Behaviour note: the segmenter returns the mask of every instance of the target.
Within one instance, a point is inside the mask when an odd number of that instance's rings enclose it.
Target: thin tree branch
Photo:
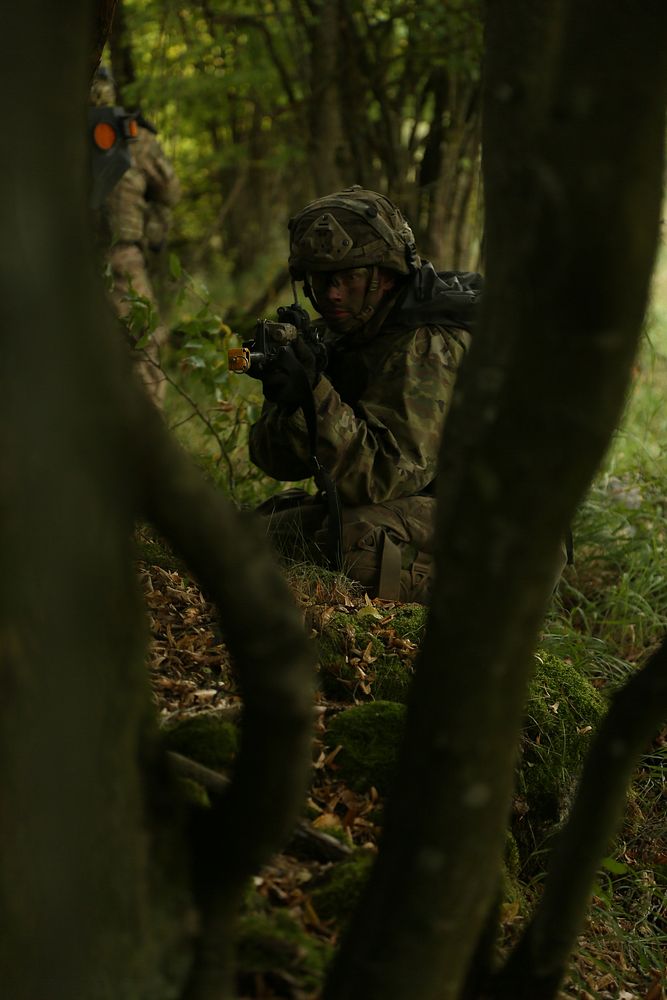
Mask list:
[[[236,486],[234,468],[224,442],[213,425],[196,402],[178,382],[165,370],[160,361],[150,356],[146,350],[138,349],[144,360],[152,365],[192,408],[194,414],[200,419],[217,443],[219,451],[219,461],[223,459],[227,467],[228,477],[227,484],[230,498],[236,502],[235,490]],[[172,426],[171,430],[187,421],[181,421],[177,424]]]
[[[137,411],[128,434],[133,480],[142,487],[140,513],[153,523],[195,574],[208,598],[216,604],[225,641],[234,663],[244,704],[240,751],[227,794],[199,816],[193,830],[195,890],[203,922],[187,996],[189,1000],[230,996],[232,924],[248,877],[288,839],[300,812],[308,783],[311,761],[311,730],[315,651],[312,643],[306,639],[300,614],[255,517],[240,514],[204,480],[195,465],[173,441],[154,406],[144,397],[133,401]],[[138,421],[143,434],[133,433]]]
[[[647,743],[667,716],[667,642],[666,638],[647,663],[615,695],[587,756],[572,811],[554,846],[543,896],[519,944],[488,995],[494,1000],[551,1000],[556,996],[588,905],[590,889],[601,859],[608,848],[609,838],[621,820],[629,782]]]
[[[118,0],[98,0],[94,3],[93,30],[90,61],[90,77],[92,78],[99,64],[104,47],[109,37]]]
[[[306,820],[300,820],[297,824],[286,850],[296,856],[311,858],[327,862],[341,861],[349,858],[352,852],[350,848],[335,838],[316,829]],[[229,777],[202,765],[183,755],[173,752],[168,752],[168,757],[177,776],[197,782],[214,798],[222,797],[228,790],[230,781]]]
[[[263,37],[269,54],[281,80],[290,105],[298,103],[287,67],[278,52],[274,40],[274,35],[270,27],[261,19],[251,15],[227,14],[212,12],[208,4],[203,4],[208,22],[217,26],[239,28],[248,28],[258,31]]]

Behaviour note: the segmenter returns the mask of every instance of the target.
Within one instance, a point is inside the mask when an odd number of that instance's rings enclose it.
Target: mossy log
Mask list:
[[[576,780],[591,737],[605,712],[605,703],[588,679],[569,663],[546,653],[535,657],[535,672],[530,684],[522,742],[522,752],[517,774],[517,794],[513,825],[513,833],[523,862],[544,843],[545,838],[558,824],[568,809]],[[335,760],[342,779],[359,791],[373,787],[383,794],[389,790],[402,736],[405,711],[404,705],[391,701],[376,701],[350,707],[332,717],[327,728],[327,742],[330,747],[342,746]],[[471,739],[483,739],[483,733],[471,733]]]
[[[331,947],[319,938],[309,934],[286,912],[274,910],[273,912],[247,912],[239,919],[237,945],[237,984],[240,995],[247,995],[256,988],[258,978],[263,978],[272,990],[271,995],[284,996],[293,994],[294,983],[298,983],[300,988],[310,993],[320,988],[326,966],[331,957]]]
[[[225,770],[232,766],[238,749],[238,732],[236,723],[238,718],[214,712],[200,712],[194,715],[167,722],[162,731],[163,744],[168,751],[187,757],[208,768]]]
[[[320,631],[319,642],[320,679],[323,692],[330,698],[345,701],[364,700],[371,697],[377,700],[406,702],[413,675],[416,652],[425,627],[427,611],[422,605],[404,605],[385,614],[373,604],[349,613],[335,612]]]
[[[340,926],[348,919],[355,907],[368,876],[375,856],[373,852],[362,848],[349,859],[333,866],[323,875],[313,887],[310,893],[311,900],[318,917],[324,920],[333,920]]]
[[[163,730],[163,744],[167,750],[172,768],[180,780],[184,800],[193,807],[205,808],[225,794],[229,786],[229,779],[224,772],[233,766],[238,742],[236,724],[239,720],[238,713],[231,711],[203,713],[168,723]],[[308,820],[301,820],[295,826],[289,845],[289,851],[299,857],[313,858],[324,861],[339,861],[348,857],[351,849],[333,837],[312,827]]]

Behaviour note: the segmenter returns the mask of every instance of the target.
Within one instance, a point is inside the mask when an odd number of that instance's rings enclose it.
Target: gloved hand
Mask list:
[[[296,410],[301,404],[305,395],[319,382],[319,374],[316,356],[302,338],[298,338],[290,344],[281,348],[272,362],[261,375],[264,395],[266,399],[292,411]]]

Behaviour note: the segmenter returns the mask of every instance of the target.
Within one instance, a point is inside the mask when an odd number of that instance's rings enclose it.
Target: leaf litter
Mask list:
[[[147,562],[139,562],[139,574],[146,601],[151,638],[148,660],[154,703],[162,723],[207,711],[239,711],[241,705],[228,653],[221,636],[214,610],[197,587],[183,573]],[[341,748],[326,745],[326,719],[351,703],[330,702],[320,691],[317,696],[313,760],[314,776],[307,807],[313,828],[332,834],[349,847],[377,851],[382,801],[375,787],[363,793],[348,789],[338,776],[336,759]],[[603,928],[594,915],[588,917],[569,976],[559,996],[565,1000],[666,1000],[667,968],[650,970],[637,984],[621,953],[614,954],[611,941],[607,946]],[[320,918],[308,890],[332,869],[332,863],[301,859],[285,853],[275,856],[254,879],[254,890],[269,908],[288,914],[307,934],[334,948],[341,932],[335,921]],[[361,618],[365,627],[412,669],[418,650],[417,644],[395,632],[390,623],[402,605],[347,593],[343,584],[326,584],[317,580],[307,588],[297,585],[294,591],[314,636],[320,633],[336,612]],[[244,977],[239,1000],[258,1000],[283,997],[293,1000],[316,1000],[319,991],[308,990],[287,970],[277,970],[275,974],[257,973]],[[373,700],[372,641],[360,649],[353,644],[354,630],[350,628],[347,659],[361,673],[351,702]],[[507,946],[520,932],[523,922],[518,906],[506,905],[502,912],[502,939]],[[598,955],[591,941],[603,941]],[[615,965],[619,973],[615,976],[607,970]],[[555,714],[559,705],[550,706]]]

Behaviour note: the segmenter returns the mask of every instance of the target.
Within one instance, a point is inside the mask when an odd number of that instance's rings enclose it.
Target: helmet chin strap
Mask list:
[[[380,302],[382,296],[378,295],[379,283],[379,266],[373,265],[370,269],[370,273],[369,280],[361,310],[355,319],[363,326],[369,321],[375,312]]]

